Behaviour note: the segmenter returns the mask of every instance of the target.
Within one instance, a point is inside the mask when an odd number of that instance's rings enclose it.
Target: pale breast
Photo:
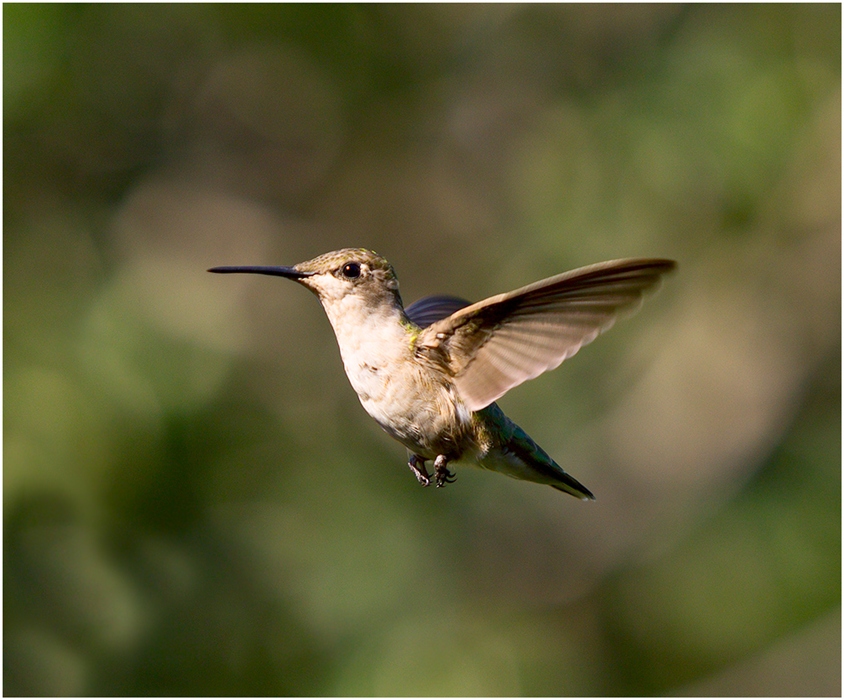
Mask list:
[[[421,456],[433,458],[440,454],[462,452],[462,444],[471,428],[471,413],[459,398],[452,383],[441,369],[420,363],[412,351],[412,334],[388,308],[381,316],[377,310],[364,314],[355,305],[357,300],[345,301],[328,313],[337,337],[346,373],[365,410],[393,437]]]

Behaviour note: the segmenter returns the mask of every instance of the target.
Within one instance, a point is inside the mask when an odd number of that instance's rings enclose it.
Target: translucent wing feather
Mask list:
[[[511,388],[557,366],[610,327],[621,312],[634,308],[642,298],[643,293],[657,284],[661,276],[676,267],[674,261],[657,259],[628,259],[601,263],[559,275],[505,294],[498,295],[461,309],[425,328],[417,340],[417,353],[448,369],[461,396],[471,410],[479,410],[493,402]]]

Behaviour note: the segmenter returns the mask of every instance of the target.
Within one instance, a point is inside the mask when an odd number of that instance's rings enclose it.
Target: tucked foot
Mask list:
[[[420,484],[425,487],[430,484],[430,476],[426,469],[425,464],[426,460],[414,454],[409,457],[408,465]],[[439,472],[437,472],[437,479],[439,479]]]
[[[449,483],[454,483],[456,480],[456,475],[447,468],[448,459],[443,455],[438,455],[434,463],[436,484],[438,488],[443,487]]]

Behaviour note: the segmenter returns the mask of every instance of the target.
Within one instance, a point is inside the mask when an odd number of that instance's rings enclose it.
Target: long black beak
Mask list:
[[[284,277],[290,279],[296,280],[311,276],[316,273],[310,272],[304,272],[291,267],[255,266],[224,266],[211,268],[207,272],[218,273],[250,273]]]

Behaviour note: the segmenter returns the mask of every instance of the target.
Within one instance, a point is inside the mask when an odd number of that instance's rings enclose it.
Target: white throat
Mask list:
[[[332,300],[324,306],[338,343],[347,376],[367,409],[367,401],[383,399],[385,385],[389,383],[389,378],[399,372],[403,363],[407,362],[410,348],[408,331],[402,323],[402,313],[399,307],[386,304],[372,306],[358,296],[349,294],[340,299]]]

